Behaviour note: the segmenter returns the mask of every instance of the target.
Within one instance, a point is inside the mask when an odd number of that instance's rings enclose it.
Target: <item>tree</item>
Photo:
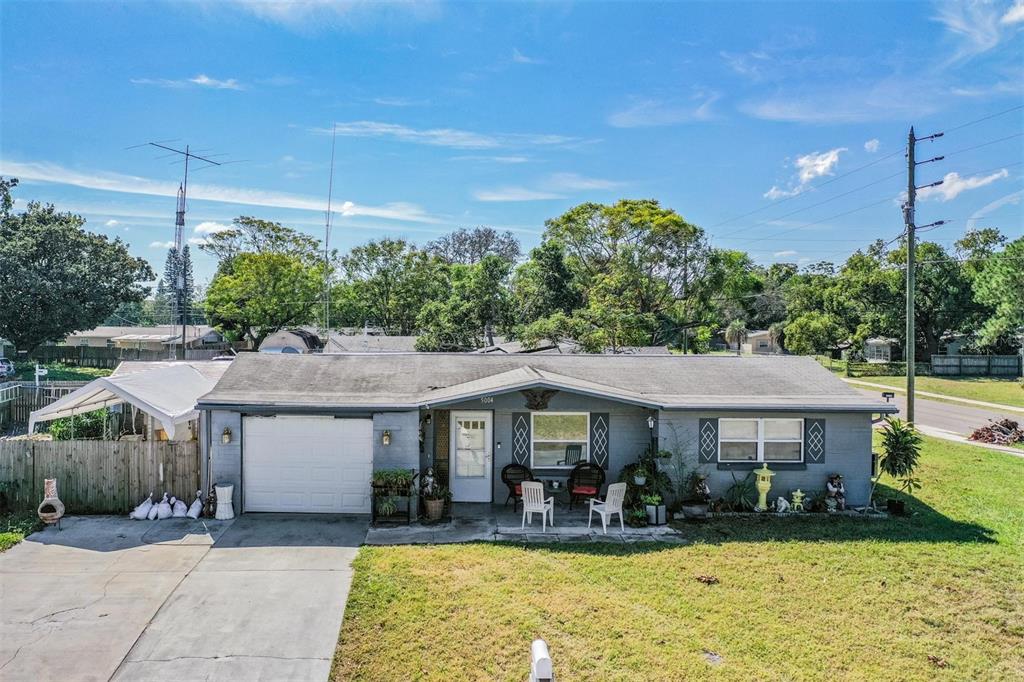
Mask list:
[[[992,256],[987,260],[975,279],[974,288],[974,295],[979,302],[991,308],[993,312],[980,328],[979,342],[984,346],[993,346],[1024,334],[1024,237],[1011,242],[1001,253]]]
[[[462,228],[427,243],[425,250],[447,264],[460,264],[471,265],[479,262],[489,255],[497,256],[511,263],[515,263],[521,255],[521,244],[509,230],[501,233],[490,227],[479,226],[470,230]]]
[[[0,336],[9,340],[19,349],[29,350],[46,341],[57,341],[74,331],[94,328],[113,313],[121,303],[143,300],[149,290],[141,283],[155,279],[155,273],[144,259],[131,256],[124,241],[84,231],[85,219],[75,214],[58,212],[54,206],[31,201],[24,212],[14,213],[10,190],[17,182],[0,180]]]
[[[155,297],[156,305],[163,312],[163,316],[169,324],[177,324],[181,322],[181,310],[185,311],[187,323],[194,323],[197,316],[194,278],[189,246],[185,245],[180,252],[174,246],[168,250],[162,278],[158,280]],[[179,278],[182,289],[179,301]]]
[[[311,264],[295,254],[264,252],[260,253],[240,253],[232,257],[226,267],[219,269],[208,289],[205,304],[211,323],[218,327],[246,337],[256,349],[268,335],[286,327],[308,323],[312,320],[323,284],[323,265],[319,263]]]
[[[835,317],[831,314],[811,311],[801,315],[786,325],[784,331],[788,350],[796,354],[808,354],[821,353],[836,348],[845,336],[845,330]]]
[[[566,261],[564,247],[555,240],[547,240],[531,251],[529,259],[516,269],[512,282],[513,297],[518,319],[525,322],[531,322],[558,312],[569,314],[583,305],[583,294],[575,276]]]
[[[748,331],[744,322],[738,319],[730,322],[725,331],[725,339],[728,344],[735,344],[736,348],[736,354],[740,356],[742,343],[746,341],[748,337]]]
[[[768,332],[771,343],[780,353],[784,347],[785,333],[785,322],[775,322],[768,326]]]
[[[322,259],[323,255],[320,251],[320,241],[312,237],[277,223],[248,216],[241,216],[234,219],[230,229],[213,233],[200,245],[200,249],[215,256],[222,262],[242,253],[273,253],[291,255],[310,261]],[[173,282],[168,282],[167,286],[173,286]]]
[[[445,267],[438,260],[401,239],[384,239],[353,248],[348,255],[341,259],[342,281],[337,296],[357,303],[349,309],[361,317],[358,323],[379,325],[390,331],[395,330],[402,334],[410,334],[415,330],[417,317],[428,302],[445,298]]]
[[[497,256],[489,255],[475,265],[454,265],[449,268],[451,286],[449,295],[445,298],[427,303],[416,320],[421,335],[417,342],[417,349],[433,351],[467,350],[493,344],[493,334],[498,327],[504,327],[508,325],[510,306],[507,282],[512,264]]]

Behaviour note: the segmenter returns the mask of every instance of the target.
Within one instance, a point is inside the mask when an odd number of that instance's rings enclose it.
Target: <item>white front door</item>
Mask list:
[[[492,495],[492,413],[480,411],[472,412],[453,412],[451,420],[450,479],[453,501],[462,502],[491,502]]]

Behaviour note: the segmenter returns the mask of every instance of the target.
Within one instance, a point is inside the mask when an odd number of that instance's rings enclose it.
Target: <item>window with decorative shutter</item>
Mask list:
[[[590,461],[607,470],[610,464],[610,415],[606,413],[590,413]]]
[[[823,463],[825,460],[826,444],[826,438],[825,419],[804,419],[804,437],[805,461],[809,463]]]
[[[698,444],[699,461],[702,463],[709,463],[717,461],[719,436],[719,423],[717,418],[701,418],[699,421]]]
[[[512,414],[512,455],[513,459],[516,463],[529,466],[531,456],[531,414],[528,412],[517,412]]]

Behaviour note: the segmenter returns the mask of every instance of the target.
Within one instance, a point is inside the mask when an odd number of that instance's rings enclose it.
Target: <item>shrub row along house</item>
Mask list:
[[[451,489],[455,502],[503,502],[506,494],[499,472],[508,463],[526,464],[539,478],[565,477],[575,461],[590,461],[607,470],[606,480],[615,481],[623,468],[652,446],[679,453],[687,469],[706,473],[713,495],[720,496],[735,477],[766,462],[776,473],[772,494],[788,494],[793,488],[822,489],[829,473],[843,474],[849,504],[865,505],[870,491],[872,415],[895,413],[895,406],[857,393],[810,358],[638,355],[373,353],[304,355],[242,353],[197,405],[204,415],[202,441],[210,481],[234,484],[235,509],[245,511],[370,513],[370,479],[374,470],[401,467],[421,471],[430,466]]]

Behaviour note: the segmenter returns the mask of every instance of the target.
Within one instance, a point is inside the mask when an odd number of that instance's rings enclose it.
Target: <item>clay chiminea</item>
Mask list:
[[[44,488],[44,499],[37,509],[37,513],[40,519],[45,523],[49,525],[57,523],[59,528],[59,522],[65,512],[65,508],[57,494],[57,479],[45,479]]]

